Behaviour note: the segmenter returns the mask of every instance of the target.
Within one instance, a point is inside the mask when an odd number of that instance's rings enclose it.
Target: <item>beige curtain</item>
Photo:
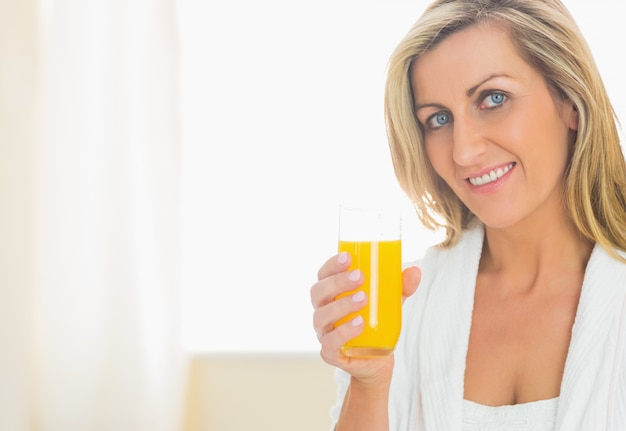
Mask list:
[[[179,193],[178,46],[174,0],[0,0],[0,430],[5,431],[132,431],[173,431],[182,429],[186,360],[181,348],[179,282]]]

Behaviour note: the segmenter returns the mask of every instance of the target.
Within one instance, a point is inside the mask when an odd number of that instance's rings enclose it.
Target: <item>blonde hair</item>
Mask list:
[[[490,21],[504,26],[522,57],[544,76],[554,98],[572,101],[579,115],[578,131],[565,179],[565,207],[573,223],[584,237],[599,244],[616,257],[615,249],[626,250],[626,167],[620,145],[615,114],[590,51],[571,15],[559,0],[438,0],[431,5],[395,49],[389,61],[385,94],[385,119],[395,173],[401,186],[413,203],[420,219],[425,226],[432,229],[444,228],[447,236],[441,246],[450,246],[456,243],[462,231],[476,218],[433,169],[425,152],[422,132],[415,115],[410,76],[414,60],[427,51],[434,48],[449,35],[474,24]]]

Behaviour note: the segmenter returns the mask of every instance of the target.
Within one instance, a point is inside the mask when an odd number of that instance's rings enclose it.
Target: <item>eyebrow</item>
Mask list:
[[[501,77],[505,77],[510,78],[510,76],[504,73],[494,73],[489,75],[480,81],[475,85],[469,88],[466,92],[467,98],[472,97],[479,87],[491,80],[495,78]],[[439,109],[444,107],[443,105],[436,103],[426,103],[424,104],[419,104],[414,106],[415,112],[416,112],[423,108],[432,107]]]
[[[482,80],[477,84],[468,89],[466,92],[467,97],[471,97],[476,91],[478,88],[484,84],[492,79],[499,77],[510,77],[509,75],[502,73],[493,73],[488,76]]]

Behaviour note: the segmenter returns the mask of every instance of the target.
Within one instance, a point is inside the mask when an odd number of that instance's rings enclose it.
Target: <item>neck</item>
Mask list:
[[[550,224],[544,223],[539,226],[528,226],[503,229],[486,228],[484,246],[480,266],[480,272],[501,275],[512,281],[511,285],[526,289],[544,285],[541,281],[547,278],[553,278],[571,274],[583,275],[594,244],[581,236],[569,220],[558,220]]]

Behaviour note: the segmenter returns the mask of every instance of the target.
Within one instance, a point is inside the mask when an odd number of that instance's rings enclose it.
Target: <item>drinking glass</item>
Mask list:
[[[364,331],[358,336],[348,341],[342,348],[343,354],[352,357],[386,356],[393,352],[399,336],[401,327],[402,291],[401,226],[400,212],[390,209],[340,206],[338,251],[350,253],[352,260],[349,271],[358,269],[363,273],[364,282],[357,290],[363,290],[368,297],[366,306],[356,313],[352,313],[334,324],[338,326],[353,319],[359,314],[364,320]],[[339,297],[355,294],[356,290],[340,295]]]

